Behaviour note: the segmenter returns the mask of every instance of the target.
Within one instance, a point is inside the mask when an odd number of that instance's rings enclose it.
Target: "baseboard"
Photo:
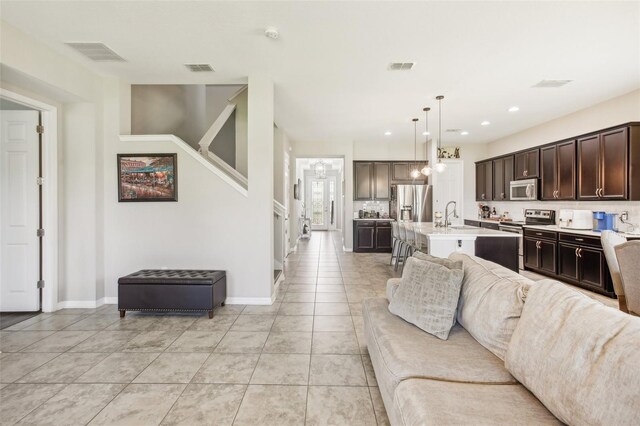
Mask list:
[[[349,248],[346,248],[344,245],[343,247],[343,251],[346,252],[353,252],[353,249]]]
[[[259,297],[227,297],[225,303],[229,305],[271,305],[273,302],[271,297],[257,298]]]
[[[117,297],[106,297],[93,301],[66,301],[58,302],[56,310],[65,309],[90,309],[99,307],[106,304],[117,304]]]

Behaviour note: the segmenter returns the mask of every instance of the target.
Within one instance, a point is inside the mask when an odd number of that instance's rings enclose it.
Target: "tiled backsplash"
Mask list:
[[[369,210],[380,211],[381,215],[385,213],[389,214],[389,201],[354,201],[353,204],[354,213],[356,213],[360,210]]]
[[[537,201],[527,202],[516,201],[512,202],[486,202],[491,208],[496,207],[497,213],[501,215],[504,211],[508,211],[510,216],[513,220],[520,221],[524,220],[524,209],[544,209],[556,211],[556,220],[560,209],[603,211],[611,213],[620,213],[627,210],[629,217],[629,222],[636,224],[640,224],[640,201],[619,201],[579,202],[575,201],[559,202],[543,202]],[[468,219],[476,219],[478,216],[467,218]]]

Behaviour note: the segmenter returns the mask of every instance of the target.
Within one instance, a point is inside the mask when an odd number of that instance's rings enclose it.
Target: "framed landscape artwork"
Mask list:
[[[118,166],[118,192],[119,202],[173,201],[177,201],[177,154],[117,154]]]

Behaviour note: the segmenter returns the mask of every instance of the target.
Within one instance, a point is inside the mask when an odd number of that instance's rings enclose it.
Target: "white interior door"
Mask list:
[[[463,192],[464,174],[463,160],[441,160],[448,165],[443,172],[439,173],[434,171],[432,175],[433,187],[433,200],[434,212],[439,211],[444,215],[446,204],[450,201],[456,201],[456,210],[459,217],[455,219],[452,214],[450,218],[451,224],[462,224],[464,220],[463,217],[463,202],[464,196]]]
[[[37,232],[39,211],[38,190],[37,184],[39,155],[37,127],[38,123],[38,111],[0,111],[1,138],[0,163],[0,257],[1,261],[0,280],[0,311],[6,312],[17,311],[35,311],[39,309],[39,296],[37,287],[39,262],[39,252]]]
[[[308,200],[308,213],[311,220],[311,224],[312,230],[327,230],[330,220],[330,213],[328,204],[329,198],[328,183],[328,179],[311,178],[309,183]]]

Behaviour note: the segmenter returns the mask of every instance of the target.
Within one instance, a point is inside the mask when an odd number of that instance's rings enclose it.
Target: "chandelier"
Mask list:
[[[326,163],[325,163],[321,160],[320,160],[315,163],[314,163],[312,167],[316,178],[319,179],[326,179]]]

